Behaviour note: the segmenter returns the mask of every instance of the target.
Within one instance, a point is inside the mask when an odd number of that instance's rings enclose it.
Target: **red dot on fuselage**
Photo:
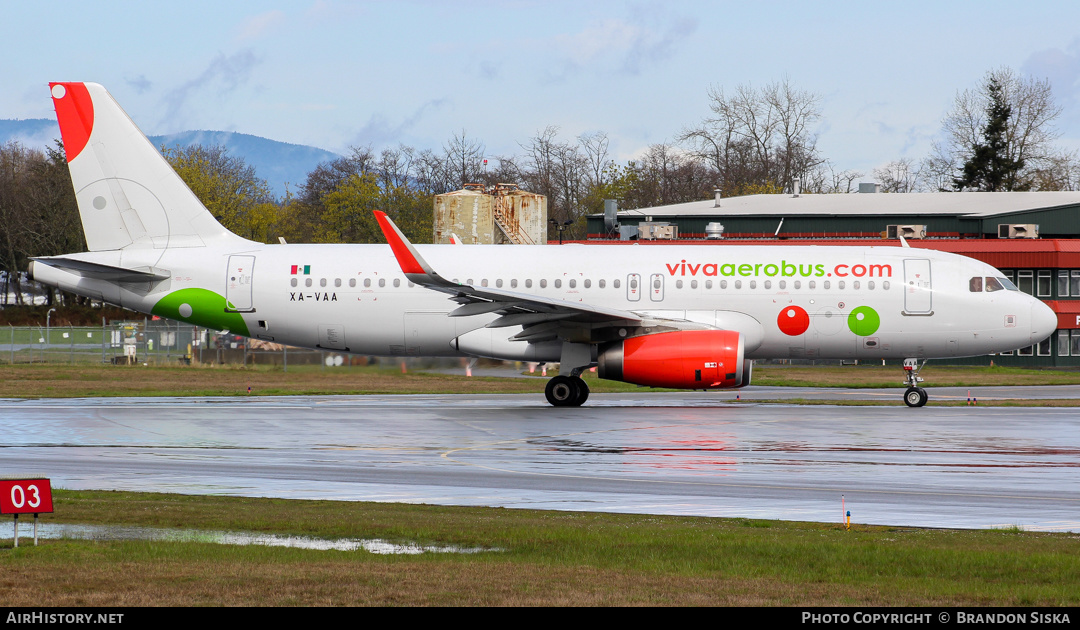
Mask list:
[[[790,336],[795,336],[803,334],[808,329],[810,321],[808,314],[803,308],[796,306],[786,306],[779,314],[777,320],[777,325],[782,332]]]

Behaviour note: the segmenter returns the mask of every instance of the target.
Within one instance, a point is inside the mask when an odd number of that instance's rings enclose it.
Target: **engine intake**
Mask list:
[[[687,389],[737,388],[749,385],[753,363],[745,359],[744,340],[740,332],[727,330],[695,330],[660,333],[622,340],[601,346],[598,356],[598,377],[648,386]]]

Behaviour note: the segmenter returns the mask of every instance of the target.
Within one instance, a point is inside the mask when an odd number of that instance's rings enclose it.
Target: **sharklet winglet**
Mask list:
[[[444,279],[437,273],[431,267],[416,250],[392,220],[383,211],[375,211],[374,213],[381,229],[402,271],[410,281],[425,286],[433,286],[453,287],[458,285]]]

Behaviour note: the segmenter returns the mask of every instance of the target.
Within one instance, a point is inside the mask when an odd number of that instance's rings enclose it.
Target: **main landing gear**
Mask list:
[[[588,385],[578,376],[567,376],[559,375],[550,379],[545,389],[546,398],[551,405],[559,407],[580,406],[588,399],[590,392]]]
[[[918,359],[912,358],[904,359],[905,382],[908,386],[904,394],[904,401],[907,406],[912,407],[920,407],[926,404],[928,397],[927,392],[917,384],[925,380],[917,375],[926,364],[925,359],[920,367],[918,364]]]

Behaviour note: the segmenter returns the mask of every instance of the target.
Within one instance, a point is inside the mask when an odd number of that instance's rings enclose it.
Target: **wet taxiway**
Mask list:
[[[842,501],[856,523],[972,528],[1019,526],[1028,530],[1080,531],[1080,410],[1073,408],[929,407],[856,407],[756,404],[748,399],[781,397],[769,388],[750,388],[733,404],[735,393],[629,394],[594,395],[583,409],[556,409],[537,396],[385,396],[0,400],[0,471],[44,474],[58,487],[405,502],[826,521],[840,522]],[[858,390],[897,402],[899,390]],[[1074,388],[1054,388],[1046,397],[1080,397]],[[819,390],[782,389],[792,397],[813,398]],[[1022,392],[998,387],[1000,397],[1025,397]],[[954,395],[941,388],[930,395]]]

